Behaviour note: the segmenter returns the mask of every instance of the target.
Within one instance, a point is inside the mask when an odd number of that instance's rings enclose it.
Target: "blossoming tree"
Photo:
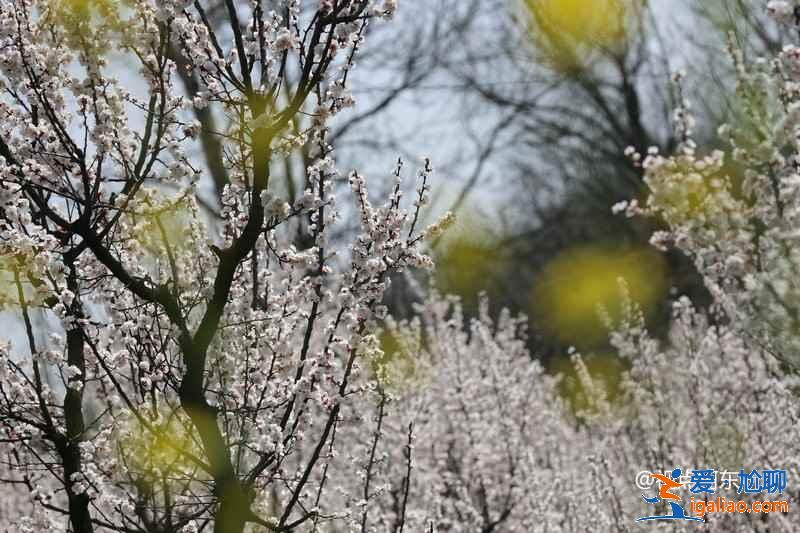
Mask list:
[[[1,517],[13,531],[212,531],[229,533],[251,529],[281,531],[321,525],[341,515],[327,504],[327,470],[337,429],[348,421],[347,403],[372,390],[361,374],[362,339],[382,313],[379,303],[391,272],[431,264],[417,247],[426,234],[416,226],[429,189],[430,164],[425,164],[411,211],[403,208],[399,163],[393,195],[379,208],[371,204],[364,177],[353,171],[349,176],[361,229],[349,250],[329,243],[330,229],[339,216],[332,184],[339,176],[326,135],[328,119],[353,103],[347,80],[369,24],[394,14],[395,1],[347,0],[224,3],[227,29],[213,29],[204,2],[153,0],[114,3],[11,0],[0,3],[0,114],[0,223],[4,308],[22,320],[25,343],[0,346],[0,448],[4,501],[13,498],[16,515]],[[207,108],[228,123],[224,131],[210,132],[222,139],[230,182],[222,196],[221,221],[206,216],[197,191],[203,168],[189,156],[200,125],[191,119],[191,108]],[[307,169],[305,194],[290,206],[270,182],[271,156],[305,142],[315,147],[315,163]],[[139,82],[115,79],[106,58],[111,49],[138,66]],[[169,56],[176,48],[199,90],[188,99],[175,90],[177,64]],[[302,222],[313,245],[304,251],[293,248],[288,228]],[[290,127],[301,113],[312,114],[313,127],[300,132]],[[296,73],[289,92],[282,88],[286,73]]]

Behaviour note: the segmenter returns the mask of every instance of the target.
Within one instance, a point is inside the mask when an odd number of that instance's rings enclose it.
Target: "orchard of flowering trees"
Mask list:
[[[622,313],[603,312],[612,346],[627,368],[614,395],[573,350],[578,399],[561,394],[562,376],[547,373],[526,346],[526,318],[492,314],[485,298],[474,317],[462,310],[458,299],[430,290],[412,319],[392,319],[381,299],[391,280],[434,267],[425,251],[453,221],[452,214],[425,225],[435,178],[428,159],[414,168],[400,160],[381,177],[338,168],[329,135],[331,120],[354,104],[350,75],[375,26],[389,23],[398,8],[396,0],[224,1],[213,18],[207,2],[178,0],[2,0],[0,4],[0,297],[8,330],[0,349],[0,528],[9,532],[142,532],[153,533],[297,531],[433,532],[624,531],[642,527],[635,519],[650,513],[635,482],[639,473],[673,468],[786,469],[789,513],[708,515],[706,526],[719,531],[793,531],[800,497],[800,284],[800,48],[788,44],[775,58],[747,58],[731,39],[729,50],[737,71],[735,113],[719,133],[718,151],[694,145],[691,105],[682,98],[673,116],[679,145],[673,154],[627,152],[645,174],[648,197],[612,206],[619,216],[657,217],[665,228],[652,236],[652,246],[679,250],[692,260],[714,301],[707,309],[676,295],[668,337],[654,337],[621,279]],[[313,161],[305,170],[305,187],[290,204],[271,176],[275,162],[300,145],[308,148]],[[205,164],[195,154],[202,135],[215,137],[226,177],[216,210],[202,199]],[[794,3],[773,1],[763,6],[780,24],[797,24]],[[136,82],[115,75],[106,57],[112,51],[135,63]],[[347,240],[335,231],[348,216],[358,219],[358,230]],[[380,201],[368,193],[368,183],[383,184],[390,194]],[[213,114],[219,129],[207,132],[196,111]],[[177,86],[181,75],[190,77],[194,91],[188,98]]]

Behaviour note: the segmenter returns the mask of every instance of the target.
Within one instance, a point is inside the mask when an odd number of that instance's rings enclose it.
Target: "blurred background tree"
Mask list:
[[[661,153],[672,153],[678,142],[672,127],[677,102],[690,100],[702,129],[693,133],[703,146],[709,146],[719,123],[730,119],[733,66],[725,41],[733,38],[748,54],[761,55],[780,47],[783,35],[767,18],[761,1],[537,0],[489,0],[476,7],[470,26],[463,26],[465,46],[445,55],[444,66],[468,136],[477,122],[482,132],[474,163],[463,167],[462,189],[448,205],[459,212],[484,212],[492,231],[462,232],[440,245],[438,285],[442,291],[461,294],[469,308],[479,290],[490,293],[495,309],[506,307],[531,314],[531,350],[547,360],[565,353],[569,346],[603,352],[607,341],[596,311],[599,304],[613,311],[618,304],[616,277],[626,277],[634,297],[644,305],[652,330],[663,331],[669,319],[669,298],[685,293],[701,305],[709,300],[692,266],[681,254],[655,252],[647,241],[658,223],[613,214],[610,206],[632,197],[645,201],[641,167],[624,153],[629,146],[642,155],[655,146]],[[680,95],[670,79],[677,71],[686,71]]]

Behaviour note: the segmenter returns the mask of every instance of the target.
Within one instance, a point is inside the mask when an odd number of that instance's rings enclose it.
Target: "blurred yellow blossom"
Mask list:
[[[120,5],[120,0],[49,0],[48,9],[43,15],[66,30],[69,46],[95,56],[105,53],[107,49],[107,31],[123,31],[124,27],[119,17]]]
[[[491,296],[498,288],[508,266],[508,262],[499,243],[499,236],[492,232],[489,223],[470,217],[456,217],[455,222],[450,221],[451,228],[442,236],[435,249],[435,259],[437,267],[435,272],[437,288],[444,293],[455,294],[461,297],[464,305],[468,308],[476,308],[479,293],[486,292]]]
[[[594,50],[611,50],[624,44],[633,15],[637,12],[635,0],[525,0],[525,7],[530,15],[531,27],[531,35],[536,45],[557,68],[571,70],[584,66],[587,56]]]
[[[570,357],[556,357],[549,362],[548,369],[552,374],[559,375],[558,390],[560,395],[567,403],[573,414],[587,413],[595,408],[594,404],[599,400],[611,404],[618,399],[622,380],[627,368],[625,361],[615,353],[600,353],[578,358],[574,355]],[[587,379],[591,380],[590,384]]]
[[[199,445],[199,438],[187,416],[179,410],[172,411],[164,407],[158,417],[147,422],[138,419],[131,412],[129,420],[122,424],[117,435],[118,449],[122,460],[140,476],[138,481],[146,483],[168,478],[176,482],[186,477],[199,475],[198,466],[192,458],[204,456]]]
[[[141,190],[137,196],[135,203],[135,207],[125,219],[132,237],[151,255],[157,257],[164,257],[168,254],[184,249],[192,242],[189,238],[194,214],[188,202],[180,195],[172,197],[166,196],[154,190]]]
[[[649,248],[640,249],[615,246],[591,245],[569,250],[559,255],[544,268],[533,290],[532,299],[533,312],[540,326],[561,340],[579,346],[588,346],[604,341],[608,333],[599,315],[600,306],[607,311],[612,319],[618,318],[623,303],[618,281],[622,277],[626,282],[631,298],[645,311],[659,302],[666,290],[666,266],[661,254]]]

